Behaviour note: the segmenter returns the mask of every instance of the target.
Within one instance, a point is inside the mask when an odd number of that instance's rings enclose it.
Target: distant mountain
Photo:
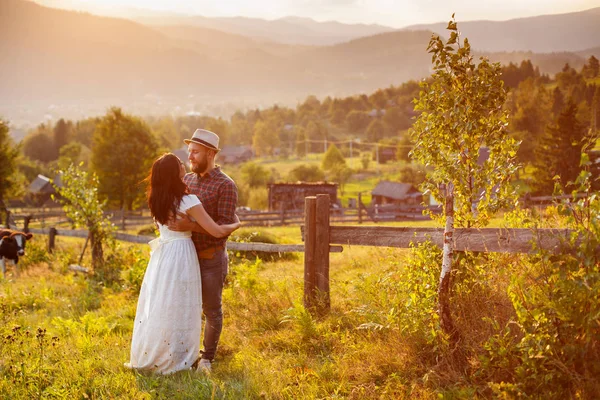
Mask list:
[[[406,67],[421,62],[409,62],[415,49],[422,48],[416,58],[424,58],[427,34],[393,32],[390,39],[371,37],[323,48],[265,43],[245,37],[197,27],[159,27],[155,29],[127,20],[49,8],[23,0],[1,0],[0,7],[0,52],[2,59],[0,66],[0,113],[9,118],[16,112],[20,116],[36,108],[43,116],[48,108],[68,104],[60,109],[66,114],[77,109],[91,108],[105,110],[109,105],[131,106],[142,101],[153,106],[146,112],[167,113],[175,101],[182,107],[195,109],[201,103],[241,100],[251,104],[293,103],[310,95],[341,95],[374,90],[381,85],[399,84],[427,73],[427,64],[418,70]],[[393,42],[395,48],[386,48]],[[406,62],[396,62],[400,58]]]
[[[19,125],[37,123],[48,114],[72,119],[104,113],[107,107],[115,105],[139,114],[157,114],[197,112],[209,104],[242,104],[248,107],[270,106],[274,103],[292,105],[312,94],[319,96],[343,96],[374,91],[381,88],[428,76],[431,71],[431,59],[426,50],[432,31],[392,31],[355,39],[339,44],[323,46],[290,45],[270,42],[209,28],[186,25],[168,25],[151,27],[125,19],[101,17],[85,13],[47,8],[25,0],[0,0],[0,115]],[[579,54],[568,52],[541,54],[526,52],[482,52],[494,61],[519,63],[530,58],[544,73],[555,74],[567,62],[579,69],[590,53],[598,49],[597,45],[588,47]],[[479,48],[479,37],[470,37],[473,48]],[[301,19],[287,19],[299,24],[307,22]]]
[[[375,24],[346,24],[334,21],[318,22],[308,18],[288,17],[275,20],[269,20],[241,17],[213,17],[195,16],[183,17],[142,16],[133,18],[137,21],[150,26],[171,25],[181,25],[208,28],[245,36],[262,41],[290,44],[311,45],[330,45],[344,42],[361,37],[373,35],[395,30],[392,28]]]
[[[600,7],[584,11],[554,15],[546,15],[508,20],[499,22],[493,21],[460,21],[460,15],[457,15],[459,29],[464,37],[468,37],[471,41],[474,48],[485,51],[499,52],[506,51],[529,51],[543,53],[584,50],[600,45]],[[413,25],[402,29],[405,30],[429,30],[444,36],[448,33],[446,29],[447,23]]]
[[[130,98],[141,93],[172,90],[176,83],[211,85],[210,75],[220,69],[207,57],[200,52],[194,52],[165,35],[131,21],[47,8],[23,0],[1,0],[0,6],[0,52],[2,59],[0,66],[0,90],[3,94],[0,102],[25,103],[39,100],[50,104],[55,101],[62,101],[66,98],[91,100],[114,97],[118,88],[119,94]],[[180,78],[186,76],[186,81]]]

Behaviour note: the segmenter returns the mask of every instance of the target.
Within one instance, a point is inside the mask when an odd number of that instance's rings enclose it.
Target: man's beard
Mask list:
[[[206,159],[204,159],[198,163],[194,164],[192,164],[191,168],[192,172],[196,173],[197,174],[202,174],[207,170],[208,164],[208,160]]]

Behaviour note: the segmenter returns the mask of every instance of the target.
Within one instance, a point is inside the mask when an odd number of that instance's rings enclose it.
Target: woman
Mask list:
[[[126,366],[132,368],[166,374],[191,368],[198,357],[200,344],[202,307],[201,300],[201,282],[198,258],[191,237],[191,232],[177,232],[169,230],[167,226],[169,220],[176,218],[178,213],[186,213],[211,235],[217,237],[227,236],[240,226],[239,218],[236,223],[225,225],[217,225],[207,213],[196,196],[187,194],[187,188],[182,179],[186,172],[183,164],[174,154],[168,153],[155,160],[148,179],[149,185],[147,191],[148,205],[160,232],[160,237],[150,242],[151,254],[140,292],[133,331],[130,361]]]

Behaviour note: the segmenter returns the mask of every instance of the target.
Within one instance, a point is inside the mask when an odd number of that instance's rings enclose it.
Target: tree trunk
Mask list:
[[[92,265],[94,269],[102,268],[104,262],[103,257],[102,240],[101,236],[98,232],[90,231],[89,233],[91,245],[92,253]]]
[[[451,275],[454,245],[453,239],[454,229],[454,214],[453,205],[454,187],[451,183],[446,186],[445,209],[445,213],[446,223],[444,233],[443,254],[442,267],[438,291],[438,311],[442,330],[449,336],[452,343],[456,343],[459,338],[458,333],[454,325],[452,318],[450,304],[451,280]]]

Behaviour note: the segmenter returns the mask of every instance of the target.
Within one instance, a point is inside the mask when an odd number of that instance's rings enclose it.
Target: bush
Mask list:
[[[265,187],[260,187],[258,188],[250,188],[248,193],[248,200],[247,204],[251,209],[258,210],[264,210],[268,209],[268,189]]]
[[[571,228],[573,233],[560,253],[554,254],[540,250],[523,264],[521,272],[514,275],[508,293],[516,314],[516,326],[519,332],[513,333],[507,328],[491,338],[486,345],[487,353],[482,359],[484,370],[495,379],[490,385],[497,395],[508,396],[536,395],[543,392],[546,398],[592,398],[600,392],[600,327],[598,320],[600,313],[600,254],[597,250],[600,246],[600,201],[595,195],[575,202],[558,205],[558,211],[564,216],[567,227]],[[588,173],[583,172],[577,180],[589,195]]]

